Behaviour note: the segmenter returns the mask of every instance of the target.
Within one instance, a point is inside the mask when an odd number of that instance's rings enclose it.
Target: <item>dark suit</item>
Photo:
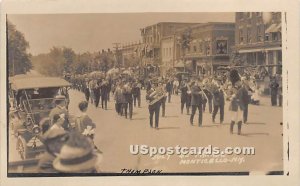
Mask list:
[[[100,88],[101,90],[101,104],[103,110],[103,108],[107,109],[107,104],[109,92],[109,88],[108,84],[104,83],[105,84],[102,84]]]
[[[248,114],[248,106],[250,102],[250,97],[248,91],[246,87],[242,87],[240,90],[241,95],[239,96],[241,96],[240,100],[241,98],[240,102],[242,102],[239,104],[243,104],[243,122],[245,123],[247,122]]]
[[[202,106],[203,100],[201,92],[201,87],[196,85],[192,87],[191,92],[192,96],[191,101],[192,109],[192,113],[190,118],[190,122],[192,125],[194,117],[194,116],[196,112],[197,108],[199,112],[198,125],[201,126],[202,124]]]
[[[172,82],[170,80],[166,85],[166,90],[168,93],[168,103],[172,102],[171,101],[171,97],[173,86]]]
[[[224,120],[224,107],[225,103],[224,94],[222,90],[215,90],[217,91],[213,92],[213,110],[212,119],[214,123],[215,121],[216,113],[217,115],[219,108],[220,110],[220,122],[221,124]]]
[[[153,117],[155,113],[155,128],[158,128],[159,122],[159,115],[161,103],[161,100],[155,103],[156,104],[150,105],[148,106],[150,117],[149,115],[150,123],[150,127],[153,127]],[[150,89],[147,93],[146,98],[146,99],[150,101],[153,99],[150,96],[150,94],[155,90]]]

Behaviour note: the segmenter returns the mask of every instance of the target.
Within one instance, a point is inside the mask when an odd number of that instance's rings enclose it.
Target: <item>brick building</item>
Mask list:
[[[282,53],[281,30],[281,13],[279,12],[261,13],[263,12],[238,12],[235,17],[236,21],[235,38],[235,48],[238,52],[246,61],[247,65],[278,65],[282,64]],[[268,68],[269,74],[273,75],[277,73],[281,73],[281,68],[277,66],[269,66]]]
[[[189,48],[183,49],[182,45],[183,41],[182,37],[183,33],[187,31],[187,28],[183,29],[178,29],[176,33],[176,45],[180,54],[176,58],[177,63],[174,67],[180,67],[184,66],[184,70],[201,75],[205,75],[213,73],[217,68],[219,66],[225,66],[229,64],[231,49],[234,45],[235,23],[215,22],[208,22],[210,23],[205,23],[194,25],[189,28],[190,30]]]
[[[170,36],[174,36],[175,33],[177,29],[183,28],[189,26],[197,24],[195,23],[188,23],[168,22],[159,22],[161,23],[154,24],[141,29],[141,33],[143,44],[144,51],[141,52],[145,55],[143,55],[143,63],[144,65],[149,64],[161,66],[162,64],[162,55],[168,53],[169,57],[174,49],[171,47],[174,45],[170,44],[166,44],[169,42],[167,38]],[[166,41],[162,45],[162,40]],[[164,49],[161,49],[163,45]]]

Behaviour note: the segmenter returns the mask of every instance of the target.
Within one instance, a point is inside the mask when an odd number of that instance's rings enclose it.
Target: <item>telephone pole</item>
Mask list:
[[[112,43],[114,46],[113,47],[115,51],[115,56],[116,62],[118,66],[119,67],[120,67],[120,63],[121,63],[120,59],[121,55],[120,57],[121,54],[119,48],[120,50],[120,47],[121,43]],[[124,67],[124,62],[122,59],[122,64]]]

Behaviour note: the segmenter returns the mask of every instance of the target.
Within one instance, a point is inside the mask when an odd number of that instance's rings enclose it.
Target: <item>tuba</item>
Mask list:
[[[148,96],[150,97],[149,105],[153,105],[165,97],[165,90],[164,92],[163,88],[158,88]]]

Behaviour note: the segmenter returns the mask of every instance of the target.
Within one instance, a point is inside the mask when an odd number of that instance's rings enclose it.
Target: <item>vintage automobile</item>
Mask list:
[[[58,98],[57,95],[63,95],[59,99],[64,99],[68,104],[68,88],[72,85],[64,79],[54,77],[30,76],[23,75],[21,76],[11,77],[9,80],[9,118],[8,122],[11,133],[16,137],[16,148],[22,160],[33,158],[40,153],[44,151],[44,146],[42,142],[42,127],[49,121],[48,117],[51,109],[55,107],[54,103]]]

